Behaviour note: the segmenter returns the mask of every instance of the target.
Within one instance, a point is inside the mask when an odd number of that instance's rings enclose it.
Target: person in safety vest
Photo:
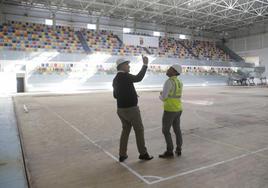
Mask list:
[[[182,68],[179,64],[174,64],[167,70],[166,74],[169,78],[165,83],[163,87],[163,91],[161,93],[160,91],[160,96],[159,98],[163,101],[164,105],[164,110],[162,118],[162,132],[165,138],[166,144],[167,145],[166,150],[164,153],[159,155],[160,158],[166,158],[173,157],[174,155],[173,150],[174,148],[172,138],[170,133],[170,129],[172,125],[174,132],[176,136],[176,144],[177,146],[175,152],[179,157],[181,154],[182,140],[182,136],[180,126],[180,119],[182,112],[182,104],[181,100],[183,83],[177,78],[182,72]]]
[[[144,129],[138,104],[138,97],[133,83],[141,81],[144,77],[147,69],[148,63],[148,57],[142,55],[143,65],[139,73],[136,75],[129,74],[130,70],[129,61],[125,59],[121,59],[121,58],[116,61],[117,69],[117,73],[113,81],[113,95],[117,102],[117,113],[122,123],[122,130],[120,139],[119,158],[119,162],[122,162],[128,158],[127,152],[127,148],[129,136],[132,126],[135,132],[136,140],[137,147],[140,154],[139,157],[140,160],[149,160],[153,159],[153,156],[149,155],[145,146],[144,133]]]

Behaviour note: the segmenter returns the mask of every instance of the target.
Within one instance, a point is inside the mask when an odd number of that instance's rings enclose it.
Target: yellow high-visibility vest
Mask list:
[[[177,76],[173,76],[168,79],[171,81],[172,85],[172,87],[170,91],[169,90],[168,98],[164,100],[164,110],[170,112],[177,112],[182,111],[182,105],[181,101],[182,89],[183,84],[182,83],[178,78],[177,80]]]

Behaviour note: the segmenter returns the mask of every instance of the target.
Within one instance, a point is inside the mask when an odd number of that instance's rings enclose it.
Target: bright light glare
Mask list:
[[[131,29],[129,28],[123,28],[123,33],[130,33],[131,31]]]
[[[186,35],[180,34],[179,37],[181,39],[186,39]]]
[[[96,29],[96,24],[87,24],[87,29],[97,30]]]
[[[49,26],[53,25],[53,20],[51,19],[45,19],[45,24],[47,25],[51,25]]]
[[[160,32],[158,32],[154,31],[153,34],[155,36],[160,36]]]

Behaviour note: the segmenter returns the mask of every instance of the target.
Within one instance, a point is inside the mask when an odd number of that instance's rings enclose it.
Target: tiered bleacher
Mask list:
[[[192,58],[191,54],[189,54],[187,49],[183,46],[181,45],[180,41],[173,38],[161,37],[159,39],[159,48],[149,48],[152,54],[154,54],[161,57],[179,58]]]
[[[197,57],[198,59],[205,60],[218,60],[229,61],[230,59],[229,55],[222,51],[221,49],[217,48],[215,42],[201,41],[193,40],[195,41],[187,40],[182,40],[171,38],[164,37],[160,37],[159,40],[159,48],[155,48],[149,47],[151,53],[161,57],[186,58],[191,59]]]
[[[101,31],[97,32],[93,30],[85,30],[82,32],[86,39],[88,45],[91,50],[91,51],[96,52],[101,52],[99,51],[111,53],[111,54],[115,54],[118,52],[114,49],[119,49],[121,45],[118,40],[113,34],[112,32],[106,31]]]
[[[200,59],[211,60],[221,60],[226,61],[230,60],[230,58],[228,54],[224,53],[221,49],[217,48],[215,42],[204,41],[190,40],[182,40],[183,44],[197,57]]]
[[[164,37],[159,37],[159,47],[157,48],[149,47],[147,51],[142,47],[126,45],[122,43],[118,36],[110,31],[81,30],[92,53],[93,52],[101,52],[108,53],[112,55],[133,56],[138,56],[142,54],[146,54],[148,51],[152,54],[158,57],[181,58],[185,58],[189,59],[196,58],[203,60],[217,60],[230,61],[230,56],[216,46],[215,42],[191,40],[182,40]],[[48,26],[43,24],[29,23],[13,21],[0,25],[0,49],[27,51],[54,50],[60,52],[77,53],[81,53],[85,52],[74,30],[74,28],[62,26],[56,26],[55,31],[52,26]]]
[[[0,25],[0,49],[14,50],[29,51],[37,51],[45,49],[46,50],[55,50],[61,52],[67,52],[71,53],[78,52],[83,52],[82,47],[73,29],[69,27],[60,26],[56,26],[56,30],[53,30],[52,26],[48,26],[43,24],[27,23],[13,21],[2,25]]]
[[[110,31],[108,31],[102,30],[98,32],[94,30],[87,30],[82,32],[85,36],[89,47],[93,52],[105,52],[109,53],[113,55],[123,55],[127,56],[130,55],[137,56],[143,53],[145,53],[142,47],[138,46],[125,45],[120,42],[118,38],[119,37],[115,35]]]

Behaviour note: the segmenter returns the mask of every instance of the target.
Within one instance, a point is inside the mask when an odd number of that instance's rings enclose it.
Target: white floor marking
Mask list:
[[[117,139],[111,138],[108,138],[104,139],[94,140],[95,143],[99,142],[110,141],[115,140],[119,140]],[[144,130],[145,133],[150,132],[152,132],[161,128],[163,127],[160,126],[158,127],[152,128]],[[132,132],[132,134],[131,132],[129,136],[134,136],[136,135]],[[118,135],[117,138],[120,138],[120,135]]]
[[[143,176],[144,178],[153,179],[157,179],[155,181],[163,179],[163,177],[155,176]]]
[[[203,170],[210,168],[211,168],[236,160],[255,154],[260,152],[268,150],[268,147],[254,151],[246,153],[230,159],[218,162],[205,166],[191,170],[173,175],[165,178],[157,176],[143,176],[134,170],[125,163],[119,163],[120,165],[124,167],[141,180],[147,184],[149,184],[149,185],[158,183],[172,179],[182,176],[190,174]],[[62,120],[74,130],[81,135],[87,140],[90,142],[105,153],[107,155],[111,158],[116,161],[118,161],[117,157],[116,157],[112,154],[106,150],[101,147],[101,146],[91,139],[85,134],[76,127],[66,120],[61,116],[55,112],[50,109],[50,108],[44,105],[44,106],[48,111],[53,113],[54,114],[59,118]],[[145,178],[154,178],[158,180],[150,181],[149,181]]]
[[[23,108],[25,113],[28,113],[29,112],[27,107],[24,103]]]
[[[152,132],[161,128],[163,127],[161,126],[157,126],[159,127],[156,127],[144,130],[144,132]]]
[[[234,157],[230,159],[222,161],[205,166],[195,169],[184,172],[177,174],[164,178],[162,178],[162,179],[150,182],[149,184],[153,184],[168,180],[178,177],[186,175],[197,172],[198,171],[199,171],[214,167],[230,162],[234,161],[235,160],[243,158],[248,156],[251,155],[267,150],[268,150],[268,147],[261,149],[255,151],[240,155],[241,156]]]
[[[188,135],[192,136],[197,137],[199,138],[207,141],[210,142],[222,145],[234,148],[235,149],[244,151],[250,153],[251,151],[247,149],[234,145],[223,142],[220,142],[212,139],[206,138],[203,137],[193,133]],[[262,157],[268,158],[266,155],[258,154],[259,153],[255,154]]]
[[[188,135],[192,136],[197,137],[207,141],[210,142],[222,145],[231,147],[235,149],[244,151],[249,152],[250,152],[249,150],[242,148],[241,147],[226,143],[217,141],[212,139],[206,138],[203,137],[193,133]]]
[[[182,100],[183,103],[186,103],[198,105],[209,106],[214,104],[214,102],[213,101],[203,100]]]
[[[251,151],[241,147],[226,143],[217,141],[210,139],[202,137],[193,133],[189,135],[195,136],[208,141],[216,143],[223,145],[229,146],[237,149],[246,151],[247,152],[251,152]],[[213,123],[205,118],[199,115],[195,109],[194,111],[193,111],[196,116],[200,119],[206,122],[211,125],[213,124],[219,127],[223,127],[223,126],[215,122]],[[267,158],[267,156],[266,155],[258,154],[258,156],[261,156]],[[234,128],[231,128],[227,126],[223,128],[232,129]],[[238,131],[239,131],[243,133],[243,132],[238,129],[234,129]]]
[[[73,125],[68,121],[66,120],[61,116],[47,107],[46,105],[45,107],[46,109],[54,114],[60,119],[66,123],[68,125],[74,130],[81,135],[87,140],[90,142],[102,151],[107,155],[114,160],[118,162],[118,158],[116,157],[112,154],[106,150],[101,147],[101,146],[91,139],[85,134],[83,132]],[[151,183],[147,180],[141,175],[126,164],[124,163],[118,163],[121,165],[131,172],[133,174],[144,182],[148,184],[150,184]]]

